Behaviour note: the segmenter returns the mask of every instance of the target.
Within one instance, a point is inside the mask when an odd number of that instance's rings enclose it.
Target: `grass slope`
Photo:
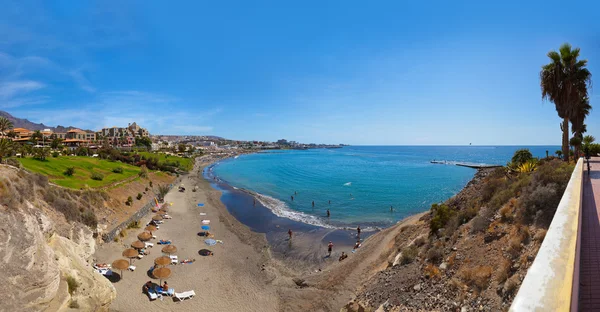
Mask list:
[[[147,159],[151,157],[156,158],[158,158],[159,164],[161,164],[168,161],[169,162],[177,162],[180,164],[180,168],[184,170],[189,171],[193,169],[193,159],[191,158],[186,158],[175,156],[169,155],[162,153],[139,152],[137,153],[141,156],[143,156]]]
[[[92,188],[100,187],[129,178],[136,175],[140,172],[140,168],[119,162],[112,162],[95,158],[83,156],[62,156],[60,157],[50,157],[43,161],[38,160],[31,158],[18,158],[24,168],[30,171],[39,173],[48,176],[49,180],[58,185],[71,188],[79,189],[87,185]],[[98,172],[104,176],[103,181],[92,180],[91,176],[93,172]],[[68,167],[75,167],[75,174],[69,177],[63,174]],[[120,166],[124,171],[121,173],[113,173],[112,170]]]

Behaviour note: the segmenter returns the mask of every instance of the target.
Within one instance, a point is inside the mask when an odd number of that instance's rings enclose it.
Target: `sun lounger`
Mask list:
[[[149,295],[150,300],[154,300],[158,298],[161,298],[162,300],[162,295],[156,292],[153,288],[149,288],[147,291],[148,297]]]
[[[141,259],[145,256],[143,254],[139,253],[137,256],[138,259]]]
[[[171,264],[178,264],[178,256],[172,255],[170,256],[171,260]]]
[[[128,270],[133,271],[135,271],[136,267],[137,266],[131,265],[128,267]]]
[[[112,275],[112,271],[110,269],[106,268],[98,268],[100,269],[95,269],[96,271],[97,272],[105,276],[110,276]]]
[[[169,289],[165,291],[162,287],[157,287],[156,289],[159,294],[169,296],[173,296],[174,294],[174,288],[169,288]]]
[[[153,247],[154,244],[153,243],[145,242],[145,246],[146,248]]]
[[[186,299],[190,299],[194,297],[195,295],[195,294],[194,290],[190,290],[192,291],[188,291],[180,293],[176,293],[174,294],[176,298],[180,301],[182,301]]]

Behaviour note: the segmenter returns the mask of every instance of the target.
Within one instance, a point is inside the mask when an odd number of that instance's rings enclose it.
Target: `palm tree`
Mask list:
[[[6,131],[11,129],[13,128],[13,124],[8,118],[4,117],[0,117],[0,135],[4,135]]]
[[[585,119],[589,114],[592,108],[589,102],[589,97],[583,97],[573,109],[571,118],[572,132],[574,136],[582,140],[583,138],[583,134],[587,131],[587,127],[585,123],[584,124]],[[578,147],[576,147],[575,152],[576,155],[579,155]]]
[[[2,158],[8,156],[12,154],[13,148],[13,143],[10,139],[2,138],[0,140],[0,163],[2,163]]]
[[[578,151],[579,153],[579,147],[580,147],[582,143],[582,139],[578,137],[574,136],[576,137],[572,137],[569,141],[569,143],[574,149],[574,156],[576,161],[579,156]]]
[[[582,140],[584,145],[588,146],[592,144],[595,140],[595,136],[594,138],[592,135],[588,135],[584,136]]]
[[[562,157],[563,152],[561,150],[557,150],[556,152],[555,150],[555,153],[559,158]]]
[[[540,84],[542,92],[542,98],[553,102],[559,117],[563,119],[561,130],[563,131],[562,144],[562,152],[564,160],[568,161],[569,157],[569,119],[576,115],[577,108],[583,98],[587,96],[587,87],[591,82],[591,74],[586,67],[588,60],[578,60],[580,49],[575,47],[573,50],[570,44],[566,43],[560,46],[559,52],[555,51],[550,51],[547,55],[551,61],[549,64],[543,66],[540,75]]]

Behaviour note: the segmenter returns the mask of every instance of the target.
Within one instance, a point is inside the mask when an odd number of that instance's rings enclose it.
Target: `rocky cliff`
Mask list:
[[[85,310],[107,311],[110,303],[116,296],[114,288],[106,278],[92,270],[90,261],[96,245],[94,235],[91,229],[71,216],[68,222],[63,211],[59,211],[54,205],[46,201],[48,194],[60,193],[61,200],[52,202],[77,208],[80,212],[88,215],[93,211],[91,207],[81,207],[81,200],[76,204],[70,202],[78,199],[82,195],[65,190],[56,192],[43,176],[31,174],[16,168],[0,165],[0,272],[3,272],[4,284],[2,311],[61,311],[77,308]]]

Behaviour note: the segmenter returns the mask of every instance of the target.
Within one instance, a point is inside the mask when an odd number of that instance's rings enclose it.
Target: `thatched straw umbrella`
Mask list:
[[[150,232],[151,235],[152,233],[153,232],[157,230],[157,227],[153,225],[149,225],[144,229],[149,232]]]
[[[122,271],[127,269],[129,266],[129,264],[127,260],[123,259],[118,259],[120,260],[115,260],[112,264],[112,268],[115,269],[117,269],[121,271],[121,277],[123,277]]]
[[[145,246],[144,242],[138,240],[138,241],[133,242],[131,245],[132,248],[139,249],[145,248]]]
[[[167,256],[163,256],[155,259],[154,263],[158,266],[165,266],[171,263],[171,258]]]
[[[162,250],[163,253],[166,253],[170,255],[171,253],[175,253],[177,250],[176,246],[172,245],[168,245],[162,248]]]
[[[159,215],[156,215],[152,217],[152,220],[157,221],[163,220],[163,217]]]
[[[158,211],[157,214],[162,216],[167,214],[167,211],[163,209],[162,209]]]
[[[152,275],[160,281],[159,284],[162,284],[162,279],[165,279],[170,277],[172,272],[171,271],[169,268],[164,267],[162,268],[154,269],[152,273]]]
[[[129,258],[130,263],[131,265],[131,261],[139,255],[139,252],[135,249],[126,249],[122,254],[124,258]]]
[[[152,234],[148,232],[145,232],[141,233],[137,236],[139,240],[143,242],[146,241],[150,240],[152,238]]]

